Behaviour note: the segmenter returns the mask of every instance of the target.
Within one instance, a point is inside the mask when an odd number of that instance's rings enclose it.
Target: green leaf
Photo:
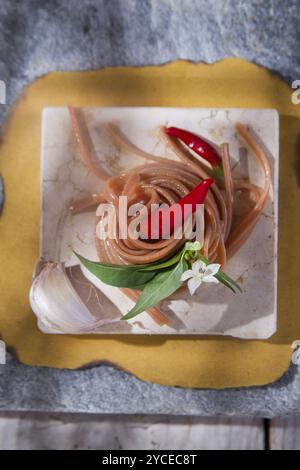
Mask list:
[[[125,268],[130,269],[136,269],[140,271],[160,271],[171,266],[175,264],[177,264],[180,259],[181,258],[183,249],[182,249],[172,257],[164,261],[160,261],[148,264],[142,265],[128,265],[124,266]],[[113,266],[117,266],[115,265],[110,265]]]
[[[142,271],[147,270],[147,271],[164,269],[165,268],[177,263],[179,260],[181,256],[182,252],[182,250],[181,250],[172,257],[166,260],[152,263],[145,264],[119,265],[106,263],[94,262],[93,263],[101,265],[106,267],[117,268],[120,270],[128,270],[130,269]],[[85,258],[74,251],[73,252],[78,258],[87,259]]]
[[[76,253],[75,253],[83,265],[93,274],[99,279],[103,282],[112,286],[123,288],[139,289],[148,282],[156,275],[156,271],[152,271],[136,269],[126,269],[126,266],[108,265],[92,261],[91,261]]]
[[[122,317],[122,320],[129,320],[142,312],[158,304],[159,302],[168,297],[178,289],[182,284],[180,280],[182,274],[187,268],[187,264],[182,256],[175,267],[159,273],[150,281],[146,285],[135,305],[126,315]]]
[[[200,259],[207,264],[211,264],[209,260],[199,253],[200,244],[197,242],[187,242],[179,252],[169,259],[162,262],[140,265],[121,265],[107,264],[91,261],[74,252],[84,266],[93,274],[103,282],[110,285],[121,288],[130,288],[138,290],[143,290],[136,304],[131,311],[121,319],[127,320],[135,316],[147,309],[154,306],[177,290],[181,285],[180,279],[183,272],[187,269],[193,259],[193,255],[189,256],[189,252],[197,251],[197,259]],[[237,290],[242,291],[239,285],[224,272],[219,271],[215,276],[218,280],[235,293]]]
[[[237,289],[238,290],[241,292],[242,292],[242,290],[239,284],[237,283],[224,272],[223,271],[219,271],[215,276],[219,281],[219,282],[223,283],[226,287],[230,288],[235,294]]]
[[[162,262],[145,265],[144,264],[142,270],[152,271],[153,270],[157,271],[162,270],[171,266],[178,263],[182,255],[183,250],[181,250],[175,255],[171,258],[167,260]]]

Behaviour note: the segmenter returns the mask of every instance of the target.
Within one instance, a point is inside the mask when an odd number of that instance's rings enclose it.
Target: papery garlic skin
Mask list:
[[[71,334],[90,333],[96,332],[101,326],[118,321],[120,319],[105,319],[97,318],[91,313],[78,294],[71,283],[63,263],[47,262],[39,271],[34,279],[31,287],[29,296],[31,308],[38,318],[39,328],[46,333],[67,333]]]

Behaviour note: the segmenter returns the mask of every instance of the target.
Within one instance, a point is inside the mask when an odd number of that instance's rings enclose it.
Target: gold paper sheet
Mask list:
[[[300,193],[296,170],[299,153],[297,145],[300,129],[300,105],[293,105],[291,101],[292,90],[280,78],[257,66],[238,59],[228,59],[212,65],[177,62],[162,66],[139,68],[110,68],[92,72],[53,73],[38,80],[27,88],[15,107],[9,120],[0,152],[0,170],[5,180],[6,192],[6,204],[0,220],[0,334],[7,345],[14,347],[20,360],[26,364],[65,368],[76,368],[94,361],[109,361],[145,380],[166,385],[178,385],[188,387],[209,387],[220,388],[264,384],[274,381],[286,371],[290,362],[292,341],[300,338]],[[41,109],[46,106],[63,106],[67,104],[82,106],[155,106],[276,108],[280,113],[280,147],[279,274],[279,321],[277,334],[268,341],[249,341],[218,337],[194,337],[74,336],[44,335],[37,329],[36,320],[29,307],[28,296],[33,268],[38,254],[39,236],[40,166],[40,139]]]

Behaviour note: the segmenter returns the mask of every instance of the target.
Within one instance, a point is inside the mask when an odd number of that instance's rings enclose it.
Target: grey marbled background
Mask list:
[[[8,105],[12,102],[24,85],[35,78],[52,70],[82,70],[107,66],[161,64],[178,58],[211,63],[229,56],[241,57],[265,66],[279,73],[289,81],[300,76],[299,46],[300,42],[300,6],[297,0],[77,0],[0,0],[0,78],[7,83]],[[0,109],[2,118],[6,110],[2,105]]]
[[[178,59],[213,62],[228,56],[238,56],[268,67],[279,73],[288,81],[300,78],[299,44],[300,40],[300,5],[298,0],[222,0],[60,0],[0,0],[0,79],[5,81],[7,86],[7,105],[0,105],[0,123],[5,118],[10,106],[23,87],[35,78],[52,70],[82,70],[107,66],[159,64]],[[9,364],[0,368],[0,409],[86,412],[93,413],[136,413],[204,415],[214,416],[221,415],[271,416],[296,413],[300,404],[300,381],[298,371],[295,366],[276,384],[265,387],[255,387],[223,391],[187,390],[144,383],[124,373],[106,366],[80,371],[62,371],[22,366],[9,355]]]

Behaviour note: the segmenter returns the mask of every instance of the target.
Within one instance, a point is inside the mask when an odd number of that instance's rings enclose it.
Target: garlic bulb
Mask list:
[[[33,311],[38,318],[39,328],[46,333],[67,333],[71,334],[86,333],[95,333],[101,327],[105,325],[120,321],[120,313],[116,310],[108,309],[106,304],[109,299],[100,302],[101,292],[83,276],[79,266],[70,268],[66,268],[63,263],[48,262],[43,264],[39,263],[36,271],[36,275],[33,281],[30,292],[30,303]],[[109,317],[106,315],[109,310]]]

